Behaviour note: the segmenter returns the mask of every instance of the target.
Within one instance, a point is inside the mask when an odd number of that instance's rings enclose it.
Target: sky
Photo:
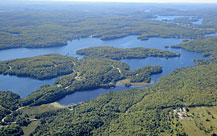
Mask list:
[[[39,1],[41,2],[56,1],[60,1],[64,2],[66,1],[71,2],[69,1],[76,2],[74,1],[79,2],[137,2],[152,3],[217,3],[217,0],[4,0],[0,0],[1,1],[2,1],[2,3],[7,2],[18,2],[20,3],[21,1],[30,2],[35,1],[35,2]],[[0,1],[0,5],[1,5],[1,3]]]
[[[87,1],[102,2],[139,2],[154,3],[217,3],[217,0],[46,0],[49,1]],[[39,0],[33,0],[36,1],[41,1]]]

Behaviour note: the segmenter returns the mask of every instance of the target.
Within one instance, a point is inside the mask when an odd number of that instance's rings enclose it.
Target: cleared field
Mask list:
[[[217,107],[215,106],[213,107],[203,107],[189,108],[189,110],[187,113],[187,117],[186,117],[183,119],[181,121],[184,131],[190,136],[215,136],[217,133]]]
[[[40,119],[35,119],[35,115],[38,114],[45,112],[54,110],[62,108],[63,108],[65,107],[55,102],[54,103],[46,104],[40,106],[28,107],[24,107],[26,108],[22,109],[22,113],[25,114],[29,115],[29,120],[31,120],[31,123],[27,126],[22,127],[22,128],[24,132],[24,136],[29,136],[36,128],[40,122]]]

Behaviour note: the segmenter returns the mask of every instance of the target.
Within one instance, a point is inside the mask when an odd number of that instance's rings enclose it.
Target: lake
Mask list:
[[[64,55],[68,54],[69,56],[78,57],[82,56],[76,55],[76,51],[83,48],[98,46],[111,46],[121,48],[129,48],[138,47],[153,48],[171,51],[180,53],[181,55],[180,57],[174,58],[165,59],[165,58],[152,57],[144,59],[132,59],[120,60],[130,65],[131,70],[147,65],[159,65],[163,67],[163,73],[152,76],[152,83],[157,82],[161,76],[169,73],[173,71],[174,69],[192,66],[194,65],[193,59],[199,59],[204,58],[201,54],[192,52],[188,52],[182,49],[178,49],[164,48],[164,46],[169,45],[173,45],[181,43],[183,39],[167,38],[150,38],[149,40],[143,41],[137,39],[137,36],[134,35],[114,40],[104,41],[97,38],[85,38],[77,40],[68,41],[66,46],[61,47],[47,48],[35,48],[37,49],[21,48],[2,50],[0,52],[0,60],[7,60],[12,59],[29,57],[47,54],[52,53],[58,53]],[[40,86],[48,84],[51,85],[55,82],[56,78],[48,80],[35,80],[35,79],[4,75],[0,75],[0,90],[3,91],[9,90],[14,92],[18,94],[23,98],[40,88]],[[103,93],[110,91],[118,91],[128,89],[145,87],[147,86],[134,86],[127,88],[122,85],[118,85],[116,88],[110,89],[99,89],[88,91],[79,91],[67,96],[57,102],[61,104],[65,105],[73,103],[77,103],[91,99],[96,97]]]
[[[207,34],[204,36],[208,37],[217,36],[217,33],[212,33],[214,34]]]
[[[166,20],[171,21],[177,18],[186,17],[190,17],[188,16],[158,16],[157,14],[157,18],[151,19],[154,20],[162,21]]]
[[[197,21],[193,21],[192,24],[199,25],[203,23],[203,19],[198,19]]]
[[[175,19],[179,18],[186,17],[190,19],[194,18],[191,16],[158,16],[157,14],[157,17],[153,19],[150,20],[165,21],[163,20],[169,21],[173,21]],[[192,24],[197,25],[201,25],[203,23],[203,19],[199,19],[195,21],[192,21]]]
[[[151,78],[151,84],[155,83],[159,80],[161,76],[171,73],[174,70],[178,68],[189,67],[195,65],[193,61],[195,59],[199,59],[206,58],[201,55],[201,54],[193,52],[188,52],[184,50],[180,49],[166,49],[167,50],[177,52],[181,54],[181,56],[179,57],[166,59],[164,58],[155,57],[151,57],[144,59],[128,59],[120,60],[125,63],[126,63],[130,66],[131,70],[134,70],[141,67],[148,65],[154,66],[159,65],[163,67],[163,72],[159,74],[152,75]],[[67,105],[75,103],[75,104],[81,102],[92,99],[97,97],[101,94],[111,91],[118,91],[136,88],[144,88],[150,86],[132,86],[129,88],[124,87],[124,85],[119,85],[115,87],[117,88],[107,89],[99,89],[88,91],[79,91],[67,96],[57,102],[63,105]],[[165,50],[165,49],[163,46],[159,45],[158,46],[154,45],[153,44],[153,48],[156,48]],[[144,45],[143,47],[149,47],[145,45]]]
[[[164,45],[169,45],[178,44],[182,42],[182,39],[168,38],[150,38],[149,40],[143,41],[137,39],[137,36],[133,35],[135,36],[130,36],[114,40],[104,41],[103,41],[98,38],[85,38],[78,40],[76,40],[68,41],[66,46],[50,48],[19,48],[3,50],[0,50],[0,61],[5,60],[7,60],[19,58],[31,57],[41,55],[53,53],[58,53],[64,55],[68,54],[67,55],[75,57],[79,57],[80,56],[75,54],[77,50],[89,47],[100,46],[111,46],[121,48],[127,48],[140,47],[157,48],[164,49]]]
[[[30,94],[30,93],[39,89],[40,87],[41,86],[49,84],[50,85],[54,84],[57,79],[58,78],[54,78],[49,80],[38,80],[25,77],[19,77],[6,75],[0,75],[0,90],[3,91],[10,91],[14,92],[18,94],[23,98]]]
[[[144,88],[149,86],[152,84],[144,86],[140,86],[132,85],[132,86],[128,88],[126,87],[122,84],[116,84],[118,85],[114,88],[106,89],[101,88],[92,90],[88,90],[78,91],[72,94],[66,96],[58,101],[57,102],[62,105],[67,105],[76,104],[82,102],[87,101],[91,99],[95,98],[101,95],[102,94],[106,93],[110,91],[119,91],[132,89],[139,88]]]

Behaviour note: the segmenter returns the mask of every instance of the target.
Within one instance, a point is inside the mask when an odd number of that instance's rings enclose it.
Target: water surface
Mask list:
[[[171,73],[174,70],[178,68],[182,68],[191,66],[195,65],[193,61],[193,59],[207,59],[201,55],[202,54],[192,52],[188,52],[181,49],[167,49],[169,50],[181,53],[181,56],[179,57],[166,59],[164,58],[155,57],[151,57],[144,59],[128,59],[120,60],[125,63],[126,63],[130,66],[131,70],[134,70],[141,67],[148,65],[154,66],[159,65],[163,67],[163,72],[159,74],[152,75],[151,78],[151,84],[147,86],[132,86],[129,88],[127,88],[122,85],[118,85],[114,88],[110,89],[99,89],[88,91],[79,91],[67,96],[57,102],[63,105],[75,104],[94,98],[98,97],[100,95],[110,91],[118,91],[130,89],[139,88],[144,88],[149,86],[155,83],[159,80],[161,76]],[[162,48],[164,47],[160,47],[158,48]]]
[[[78,91],[70,95],[68,95],[58,101],[57,102],[62,105],[68,105],[77,104],[82,102],[87,101],[91,99],[95,98],[105,93],[112,91],[119,91],[132,89],[139,88],[144,88],[150,86],[150,85],[143,86],[139,86],[133,85],[130,87],[125,87],[122,83],[122,85],[120,84],[118,85],[114,88],[106,89],[101,88],[92,90],[84,90]]]
[[[155,83],[158,81],[161,76],[168,74],[175,70],[175,69],[187,67],[193,66],[196,64],[192,61],[195,59],[208,59],[204,57],[199,53],[192,52],[188,52],[181,49],[179,49],[174,52],[178,52],[182,54],[181,55],[180,57],[166,59],[164,58],[155,57],[151,57],[144,59],[132,59],[120,60],[125,63],[126,63],[130,66],[132,70],[134,70],[141,67],[148,65],[154,66],[159,65],[163,68],[163,72],[159,74],[152,75],[151,78],[152,82]],[[170,49],[171,51],[176,50],[174,49]]]
[[[164,46],[167,45],[178,44],[182,42],[182,39],[168,38],[150,38],[149,40],[143,41],[137,39],[137,36],[133,35],[134,36],[130,36],[114,40],[104,41],[103,41],[98,38],[85,38],[78,40],[76,40],[68,41],[66,46],[50,48],[33,48],[35,49],[29,48],[19,48],[4,50],[0,50],[0,61],[5,60],[7,60],[19,58],[31,57],[41,55],[53,53],[58,53],[62,55],[67,55],[75,57],[79,57],[80,56],[75,54],[77,50],[89,47],[100,46],[111,46],[121,48],[125,48],[142,47],[155,48],[159,48],[164,49]]]
[[[25,97],[34,91],[38,90],[40,87],[41,86],[46,85],[50,85],[54,84],[57,78],[55,78],[48,80],[39,80],[28,78],[20,77],[5,75],[0,75],[0,90],[3,91],[10,91],[14,92],[18,94],[23,98]]]
[[[183,16],[157,16],[157,18],[151,20],[156,20],[161,21],[166,20],[171,21],[177,18],[185,17]]]
[[[120,60],[130,65],[131,69],[132,70],[148,65],[159,65],[163,67],[163,73],[152,76],[152,83],[157,82],[161,76],[169,73],[175,70],[173,69],[186,67],[194,65],[193,59],[198,59],[203,58],[201,54],[192,52],[188,52],[181,49],[164,48],[164,46],[169,45],[175,45],[181,43],[183,39],[167,38],[150,38],[149,40],[143,41],[137,39],[137,36],[133,35],[135,36],[130,36],[114,40],[104,41],[97,38],[84,38],[84,39],[68,41],[67,45],[62,47],[46,48],[28,49],[30,48],[20,48],[4,50],[0,50],[0,60],[7,60],[12,59],[29,57],[47,54],[52,53],[58,53],[63,55],[67,55],[75,57],[81,57],[75,54],[77,50],[89,47],[102,46],[111,46],[121,48],[130,48],[139,47],[152,48],[166,50],[181,53],[181,56],[176,58],[170,58],[168,59],[156,57],[152,57],[144,59],[132,59]],[[40,88],[40,86],[48,84],[51,85],[55,82],[56,78],[49,80],[44,80],[42,81],[29,78],[22,78],[14,76],[8,76],[0,75],[0,90],[4,91],[9,90],[21,95],[22,98],[26,96]],[[73,103],[77,103],[91,99],[97,97],[101,94],[105,93],[109,91],[117,91],[135,88],[142,87],[146,86],[134,86],[127,88],[122,85],[118,85],[116,88],[110,89],[99,89],[88,91],[79,91],[67,96],[57,102],[61,104],[65,105]]]
[[[199,25],[201,25],[203,23],[203,19],[198,19],[197,21],[193,21],[192,24]]]
[[[214,34],[209,34],[205,35],[206,37],[217,36],[217,33],[212,33]]]
[[[192,19],[192,16],[156,16],[158,17],[150,20],[154,20],[163,21],[165,20],[168,21],[172,21],[178,18],[187,17],[189,20]],[[192,24],[197,25],[201,25],[203,23],[203,19],[199,19],[195,21],[192,21]]]

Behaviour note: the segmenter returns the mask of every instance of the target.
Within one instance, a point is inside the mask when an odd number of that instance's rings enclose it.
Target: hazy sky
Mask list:
[[[174,3],[178,2],[181,3],[179,2],[187,3],[185,2],[190,3],[217,3],[217,0],[48,0],[51,1],[90,1],[101,2],[105,1],[103,2],[144,2],[155,3],[153,2],[162,3],[169,3],[173,2]]]

